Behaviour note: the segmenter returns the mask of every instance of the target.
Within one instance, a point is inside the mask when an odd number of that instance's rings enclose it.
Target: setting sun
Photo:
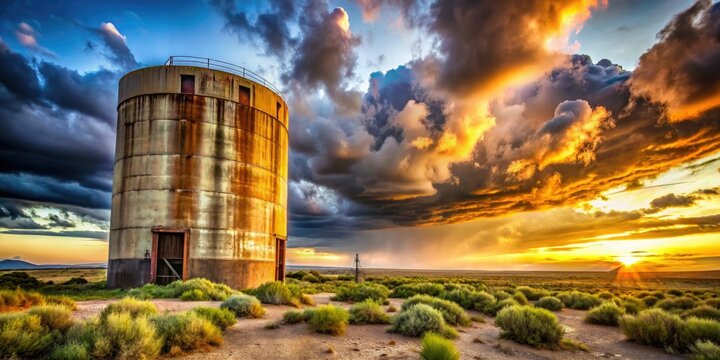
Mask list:
[[[624,257],[619,257],[618,260],[619,261],[625,266],[628,267],[633,265],[639,261],[639,259],[635,257],[631,256],[622,256]]]

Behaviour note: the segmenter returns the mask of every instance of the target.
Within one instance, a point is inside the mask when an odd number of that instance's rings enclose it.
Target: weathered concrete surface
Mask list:
[[[205,277],[238,288],[252,287],[275,278],[275,237],[285,238],[287,233],[288,118],[286,105],[281,97],[265,87],[238,76],[210,69],[180,66],[161,66],[142,69],[129,73],[120,80],[117,141],[114,170],[108,278],[108,287],[137,287],[148,281],[146,274],[124,274],[130,271],[147,271],[148,266],[132,266],[152,248],[152,228],[189,229],[188,277]],[[195,94],[180,94],[180,75],[195,75]],[[249,87],[251,91],[250,107],[239,103],[239,86]]]

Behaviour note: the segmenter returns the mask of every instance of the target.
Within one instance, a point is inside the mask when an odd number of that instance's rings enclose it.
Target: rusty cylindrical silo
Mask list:
[[[263,282],[284,278],[285,248],[287,229],[288,111],[282,96],[261,78],[243,69],[226,63],[186,58],[186,62],[199,66],[178,66],[180,58],[171,58],[167,65],[143,68],[126,74],[119,82],[119,96],[116,151],[114,167],[108,272],[108,287],[134,287],[149,283],[165,284],[177,279],[202,277],[240,289],[256,286]]]

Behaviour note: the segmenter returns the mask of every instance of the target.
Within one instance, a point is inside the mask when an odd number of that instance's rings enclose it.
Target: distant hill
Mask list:
[[[30,270],[53,269],[85,268],[105,268],[108,266],[103,263],[72,264],[35,264],[24,260],[16,259],[4,259],[0,261],[0,271],[7,270]]]

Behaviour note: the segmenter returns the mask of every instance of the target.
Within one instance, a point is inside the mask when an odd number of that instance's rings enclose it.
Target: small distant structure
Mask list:
[[[266,281],[284,280],[287,231],[288,108],[278,89],[258,75],[237,65],[205,58],[172,56],[164,65],[147,67],[127,73],[119,82],[117,137],[112,197],[112,208],[107,282],[109,288],[130,288],[149,283],[166,284],[178,279],[201,277],[237,288],[254,287]]]

